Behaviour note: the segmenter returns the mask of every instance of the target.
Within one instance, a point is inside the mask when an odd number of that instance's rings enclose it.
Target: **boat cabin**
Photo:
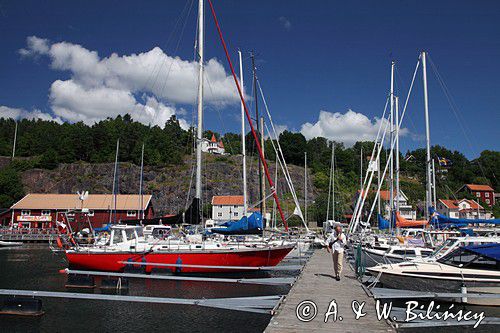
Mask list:
[[[111,227],[110,241],[109,245],[113,245],[130,242],[132,241],[137,242],[139,239],[139,237],[143,237],[143,231],[141,226],[116,225]]]

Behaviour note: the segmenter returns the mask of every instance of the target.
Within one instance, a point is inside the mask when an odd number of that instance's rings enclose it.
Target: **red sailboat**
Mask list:
[[[155,268],[167,268],[176,273],[240,271],[253,270],[257,267],[268,266],[276,266],[293,249],[294,245],[280,246],[265,245],[255,246],[239,246],[229,245],[217,242],[190,243],[184,240],[169,240],[153,244],[146,242],[142,236],[142,228],[117,225],[111,227],[111,236],[104,244],[87,247],[77,246],[65,251],[70,268],[91,270],[121,272],[128,266],[145,267],[146,273]],[[199,0],[198,23],[198,50],[199,61],[197,142],[201,143],[203,132],[203,88],[204,80],[203,76],[204,60],[203,48],[204,44],[204,17],[203,12],[204,0]],[[256,145],[270,188],[275,189],[256,133],[253,126],[243,95],[240,85],[233,68],[211,1],[208,0],[223,47]],[[196,153],[196,193],[190,208],[184,215],[184,219],[194,223],[201,223],[200,205],[201,199],[201,177],[202,158],[201,144],[197,144]],[[289,230],[275,190],[272,194],[286,230]]]

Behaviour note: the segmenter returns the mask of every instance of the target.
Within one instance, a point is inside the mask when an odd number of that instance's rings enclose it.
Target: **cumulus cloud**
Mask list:
[[[358,141],[371,141],[375,140],[379,128],[382,122],[385,129],[386,119],[381,119],[376,117],[372,120],[363,114],[349,110],[343,114],[339,112],[333,113],[325,111],[320,111],[318,121],[314,123],[306,123],[302,125],[300,132],[308,139],[319,137],[324,137],[339,142],[343,142],[347,146],[351,146]],[[401,128],[400,133],[401,137],[406,135],[410,132],[405,128]]]
[[[27,38],[27,46],[18,52],[24,57],[38,57],[45,56],[49,58],[51,68],[60,71],[70,71],[71,77],[67,80],[56,80],[51,86],[49,94],[51,106],[54,114],[66,120],[92,123],[101,119],[127,113],[132,114],[133,118],[143,122],[158,124],[164,123],[165,118],[175,114],[179,108],[177,104],[192,104],[197,100],[198,64],[194,61],[188,61],[165,54],[160,48],[156,47],[149,51],[137,54],[125,55],[112,54],[108,57],[101,58],[98,53],[76,44],[65,42],[53,43],[49,40],[32,36]],[[215,59],[210,59],[205,64],[205,80],[206,86],[204,100],[209,104],[220,106],[234,104],[239,101],[232,77],[227,75],[222,65]],[[142,100],[134,96],[141,96]]]
[[[290,31],[292,27],[292,25],[289,19],[283,16],[280,16],[278,19],[283,28],[287,31]]]
[[[61,118],[57,117],[53,117],[53,116],[47,113],[42,112],[41,110],[35,109],[28,111],[24,109],[8,107],[6,106],[0,106],[0,118],[10,118],[18,120],[21,119],[39,119],[49,121],[54,121],[59,123],[63,123],[62,122]]]

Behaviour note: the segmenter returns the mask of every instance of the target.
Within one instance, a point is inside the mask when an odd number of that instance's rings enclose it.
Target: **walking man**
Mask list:
[[[331,249],[335,275],[338,282],[341,276],[343,261],[344,252],[344,248],[347,242],[345,234],[343,233],[340,225],[336,225],[333,232],[330,235],[327,240],[327,245],[328,243],[327,250],[329,253]]]

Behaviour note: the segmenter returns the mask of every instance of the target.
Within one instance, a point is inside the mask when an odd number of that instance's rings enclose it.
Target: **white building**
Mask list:
[[[201,143],[202,151],[207,153],[223,155],[225,154],[225,149],[222,140],[217,141],[214,134],[213,133],[211,140],[209,140],[205,138],[202,139]]]
[[[399,202],[399,209],[401,217],[410,220],[416,220],[416,210],[413,209],[412,205],[409,205],[407,196],[400,190],[400,192],[398,196],[394,198],[395,205],[398,200]],[[380,190],[380,197],[384,204],[385,216],[388,217],[390,216],[390,191]]]
[[[243,196],[236,195],[232,196],[231,195],[227,196],[213,196],[211,204],[212,204],[212,218],[215,222],[235,220],[239,220],[243,215]]]
[[[453,218],[476,219],[488,219],[492,218],[491,214],[486,212],[483,206],[474,200],[464,199],[459,200],[439,199],[437,206],[437,213]]]

